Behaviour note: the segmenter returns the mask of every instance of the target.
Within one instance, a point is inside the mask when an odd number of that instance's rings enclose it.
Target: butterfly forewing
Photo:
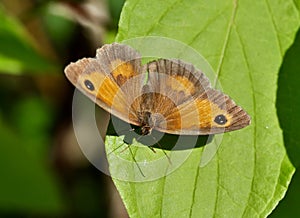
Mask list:
[[[131,103],[135,97],[140,94],[143,83],[143,75],[140,75],[141,69],[141,62],[139,54],[134,50],[127,46],[119,44],[113,44],[104,46],[100,49],[97,50],[96,58],[85,58],[70,64],[66,67],[65,72],[68,78],[77,88],[83,92],[96,103],[101,107],[107,111],[127,122],[139,125],[138,121],[134,113],[130,110],[131,106]],[[129,80],[131,84],[127,83]]]

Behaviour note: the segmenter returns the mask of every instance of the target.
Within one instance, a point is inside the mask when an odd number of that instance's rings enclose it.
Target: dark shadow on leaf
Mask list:
[[[284,58],[279,74],[278,83],[277,100],[276,104],[277,108],[277,112],[279,119],[280,125],[283,131],[284,141],[285,146],[289,157],[291,161],[295,167],[300,166],[300,141],[298,136],[300,127],[300,87],[299,89],[300,81],[300,29],[296,36],[294,43],[285,54]]]
[[[203,146],[211,142],[212,138],[207,135],[183,135],[185,136],[180,135],[176,135],[164,133],[154,130],[152,130],[151,134],[146,136],[141,136],[141,128],[137,126],[131,125],[115,117],[110,120],[107,131],[107,135],[114,135],[112,136],[124,135],[124,142],[127,144],[132,144],[134,138],[143,145],[148,146],[155,148],[167,150],[182,150],[191,149]]]

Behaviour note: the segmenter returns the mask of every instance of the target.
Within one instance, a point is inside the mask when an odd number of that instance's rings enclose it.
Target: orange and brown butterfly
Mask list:
[[[139,53],[129,46],[117,43],[105,45],[97,51],[96,58],[84,58],[68,65],[65,69],[65,73],[68,79],[80,90],[106,111],[131,124],[141,127],[142,136],[150,134],[152,129],[171,134],[186,135],[206,135],[226,132],[240,129],[250,124],[250,117],[241,107],[236,105],[233,100],[221,92],[212,88],[208,79],[203,73],[192,65],[179,60],[160,59],[141,65],[141,57]]]

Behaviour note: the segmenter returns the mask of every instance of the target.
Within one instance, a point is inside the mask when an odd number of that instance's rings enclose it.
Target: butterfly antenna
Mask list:
[[[155,140],[153,141],[157,141],[156,144],[158,144],[158,145],[165,155],[167,157],[169,164],[172,164],[171,160],[169,156],[165,151],[159,142],[156,138],[155,136],[151,135],[151,137]],[[149,146],[150,150],[151,149],[155,154],[156,152],[152,146]]]
[[[136,160],[134,155],[130,147],[130,145],[127,145],[120,153],[124,152],[125,150],[129,149],[129,150],[131,154],[132,158],[136,164],[138,169],[139,169],[140,172],[143,177],[145,177],[145,176]],[[125,144],[125,145],[127,144],[123,142],[121,145],[116,148],[115,148],[110,152],[107,154],[109,155],[117,150],[122,146]]]
[[[123,143],[115,148],[106,155],[109,155],[117,150],[124,145],[122,144],[125,144],[124,141]],[[127,148],[126,146],[126,148],[125,151]]]
[[[142,176],[145,177],[145,176],[140,167],[138,163],[135,158],[135,157],[129,145],[128,147],[130,152],[132,156],[132,158],[136,164],[136,165],[138,168]]]
[[[125,145],[124,141],[121,145],[115,148],[107,154],[109,155],[117,150],[122,146],[123,146],[124,143]],[[133,127],[132,129],[128,130],[129,129],[123,130],[119,132],[121,133],[123,131],[125,131],[123,132],[127,131],[131,132],[135,130]],[[126,150],[128,148],[126,147],[125,149],[120,152],[122,152]]]

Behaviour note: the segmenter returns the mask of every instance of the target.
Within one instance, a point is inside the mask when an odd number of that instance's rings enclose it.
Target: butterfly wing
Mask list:
[[[140,74],[141,70],[141,57],[135,50],[128,46],[122,44],[114,43],[112,44],[104,45],[103,47],[97,50],[96,58],[84,58],[74,63],[69,64],[65,69],[65,73],[67,77],[74,85],[102,108],[114,115],[127,122],[137,125],[139,125],[136,115],[130,110],[133,99],[139,93],[142,88],[144,75]],[[128,86],[127,81],[132,80]]]
[[[155,123],[154,128],[160,131],[172,134],[201,135],[220,133],[240,129],[250,124],[250,116],[240,107],[235,104],[228,96],[217,90],[212,89],[208,79],[202,72],[196,69],[190,64],[185,63],[179,60],[171,60],[161,59],[147,64],[147,69],[149,73],[148,85],[151,87],[151,91],[157,93],[153,102],[155,102],[152,113],[154,114]]]
[[[162,59],[148,63],[145,68],[141,66],[141,57],[135,50],[128,46],[116,43],[105,45],[101,48],[97,50],[96,58],[84,58],[67,66],[65,70],[66,75],[73,84],[101,107],[112,114],[127,122],[137,125],[141,125],[139,115],[141,111],[150,110],[155,120],[153,127],[160,131],[175,134],[186,134],[190,135],[211,134],[229,131],[242,128],[250,124],[250,118],[244,110],[238,106],[226,95],[221,92],[211,88],[209,81],[202,72],[194,68],[191,64],[187,64],[179,60],[170,60]],[[146,78],[148,78],[146,86],[144,83]],[[144,72],[147,71],[148,75]]]

